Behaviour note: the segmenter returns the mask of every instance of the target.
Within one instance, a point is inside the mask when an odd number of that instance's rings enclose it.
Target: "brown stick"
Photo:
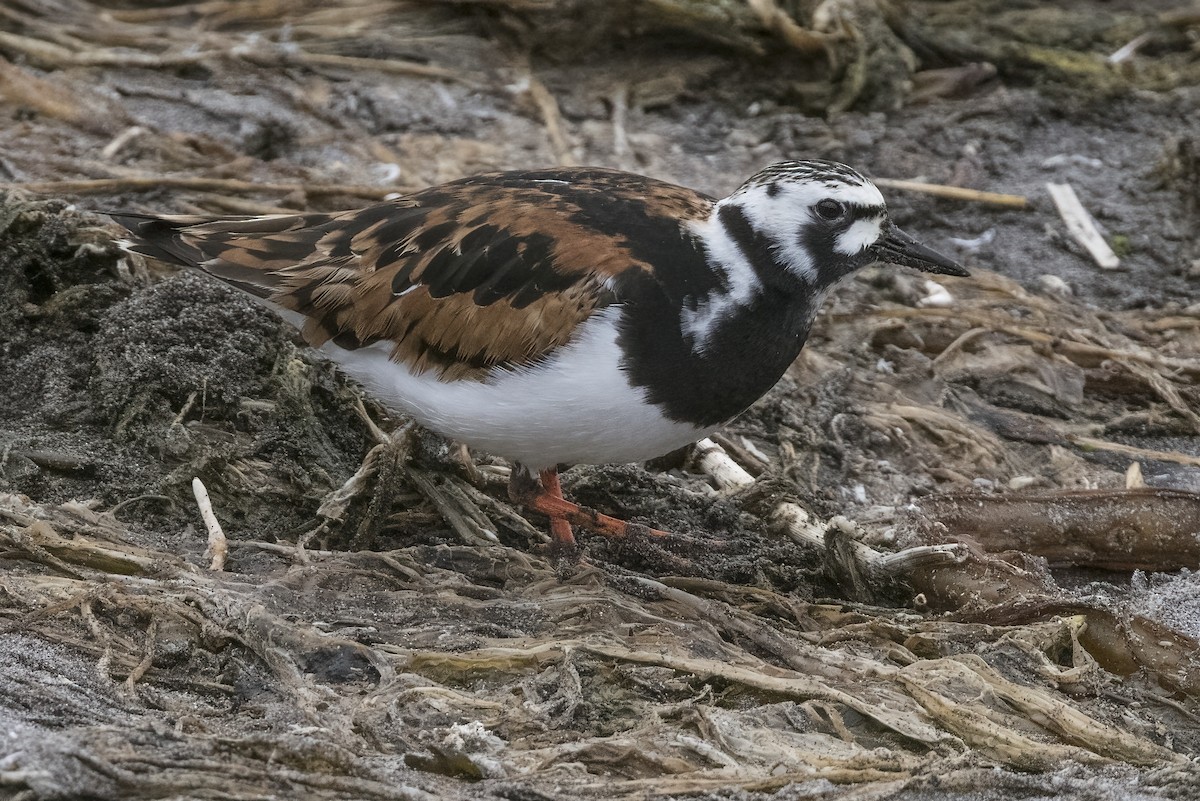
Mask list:
[[[922,193],[949,199],[977,202],[1024,209],[1029,207],[1029,200],[1024,196],[983,191],[947,185],[897,179],[877,178],[872,180],[878,187]]]
[[[1158,571],[1200,568],[1200,544],[1194,535],[1200,528],[1200,494],[1171,489],[1141,488],[1129,490],[1070,490],[1047,493],[982,496],[976,494],[930,497],[920,503],[924,518],[945,526],[952,538],[968,537],[989,552],[1021,551],[1046,558],[1052,566],[1083,566],[1124,571],[1136,569]]]

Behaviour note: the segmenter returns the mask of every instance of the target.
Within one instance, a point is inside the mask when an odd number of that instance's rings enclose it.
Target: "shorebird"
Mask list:
[[[967,276],[960,264],[914,240],[890,222],[883,196],[871,181],[844,164],[812,160],[780,162],[757,173],[724,199],[635,174],[599,168],[568,168],[479,174],[353,211],[212,218],[113,214],[132,235],[122,244],[131,251],[202,271],[266,302],[300,329],[304,338],[387,406],[456,441],[514,461],[511,497],[548,517],[557,544],[574,548],[572,523],[614,536],[626,536],[631,525],[564,500],[557,473],[561,464],[641,462],[689,444],[723,426],[769,390],[800,353],[821,302],[838,279],[879,261],[936,273]]]

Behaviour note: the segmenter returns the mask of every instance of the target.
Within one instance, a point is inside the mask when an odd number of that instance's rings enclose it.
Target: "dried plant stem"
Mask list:
[[[805,28],[798,23],[793,16],[779,6],[777,0],[746,0],[751,10],[757,15],[764,28],[774,33],[791,47],[801,52],[832,54],[826,37]]]
[[[1141,459],[1163,461],[1192,466],[1200,467],[1200,458],[1174,451],[1164,451],[1137,447],[1086,436],[1075,435],[1070,437],[1072,442],[1081,447],[1131,455]]]
[[[122,67],[167,68],[199,64],[216,59],[231,59],[252,63],[261,67],[279,67],[293,64],[378,71],[429,79],[452,81],[480,87],[488,82],[482,76],[438,66],[385,58],[371,58],[308,52],[294,47],[268,46],[247,47],[242,42],[230,47],[213,46],[207,47],[183,48],[152,52],[122,48],[88,46],[80,42],[74,47],[66,47],[43,39],[0,31],[0,45],[23,54],[39,64],[56,67],[73,66],[118,68]]]
[[[377,70],[394,74],[459,82],[472,86],[483,86],[488,82],[482,77],[443,67],[391,59],[366,58],[331,54],[302,52],[286,56],[283,60],[289,63],[297,63],[313,66],[337,67],[367,70]],[[281,59],[268,59],[265,65],[271,65]]]
[[[1119,361],[1130,360],[1173,371],[1200,375],[1200,359],[1163,356],[1146,348],[1139,348],[1131,342],[1130,348],[1124,349],[1071,339],[1067,331],[1050,332],[1004,322],[997,317],[985,312],[977,312],[961,308],[950,309],[930,307],[926,308],[894,308],[871,313],[884,317],[912,318],[917,317],[944,318],[1018,337],[1034,343],[1053,345],[1055,350],[1086,366],[1097,364],[1108,359]]]
[[[696,442],[694,459],[698,468],[711,477],[721,490],[731,491],[747,487],[754,483],[754,477],[730,457],[723,447],[708,437]]]
[[[797,543],[826,552],[830,545],[829,533],[832,528],[851,536],[843,538],[845,555],[857,564],[851,572],[868,576],[902,575],[918,567],[956,562],[965,557],[966,548],[957,544],[919,546],[894,553],[881,553],[854,538],[855,526],[846,518],[838,516],[827,522],[813,517],[802,507],[792,502],[783,502],[776,507],[771,517],[773,525],[782,529]],[[696,463],[722,490],[733,491],[744,489],[755,483],[755,478],[734,461],[720,445],[706,437],[697,443]]]
[[[130,673],[127,678],[125,683],[128,688],[132,689],[152,665],[155,649],[158,627],[158,620],[156,619],[150,622],[145,639],[145,652],[143,657]]]
[[[417,488],[423,496],[433,503],[442,517],[453,529],[466,544],[475,546],[492,545],[498,543],[495,524],[454,486],[453,481],[448,478],[439,483],[433,475],[410,467],[406,472],[407,477]]]
[[[268,192],[289,193],[298,192],[310,197],[343,195],[381,200],[390,194],[408,192],[408,188],[392,186],[374,186],[347,184],[295,183],[261,183],[236,179],[211,178],[195,176],[131,176],[114,178],[30,182],[10,185],[31,192],[43,194],[116,194],[124,192],[151,191],[162,189],[189,189],[209,192],[252,193]]]
[[[948,199],[982,203],[1022,209],[1029,207],[1029,199],[1023,196],[983,191],[954,186],[898,179],[874,178],[873,182],[880,187],[920,193]]]
[[[550,145],[559,166],[573,166],[577,162],[572,154],[570,143],[565,132],[565,127],[557,100],[544,83],[529,70],[527,77],[529,94],[538,110],[546,130]]]
[[[222,528],[214,513],[207,489],[199,477],[195,477],[192,482],[192,489],[202,518],[208,534],[208,543],[206,551],[206,556],[210,557],[210,570],[217,571],[223,570],[225,561],[228,551],[228,544]]]

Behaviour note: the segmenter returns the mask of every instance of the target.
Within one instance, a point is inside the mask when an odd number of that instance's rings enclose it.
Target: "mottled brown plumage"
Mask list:
[[[118,214],[140,240],[132,247],[139,252],[202,269],[238,287],[306,317],[302,335],[315,347],[331,340],[351,350],[382,341],[390,343],[393,359],[419,372],[432,371],[442,380],[481,379],[491,367],[528,365],[569,340],[574,330],[598,308],[613,303],[612,281],[629,269],[653,273],[656,267],[638,256],[629,240],[671,219],[677,238],[687,238],[682,224],[708,216],[714,201],[694,191],[631,174],[601,168],[479,175],[352,212],[211,219],[182,216],[147,218]]]

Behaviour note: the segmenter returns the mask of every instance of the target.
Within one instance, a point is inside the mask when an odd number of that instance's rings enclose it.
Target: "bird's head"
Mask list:
[[[759,244],[770,249],[777,263],[812,287],[826,288],[847,274],[877,261],[913,267],[926,272],[962,276],[969,273],[953,260],[921,244],[890,222],[881,191],[860,173],[840,163],[824,161],[791,161],[779,163],[760,171],[720,204],[728,208],[722,218],[736,226],[744,222]]]

